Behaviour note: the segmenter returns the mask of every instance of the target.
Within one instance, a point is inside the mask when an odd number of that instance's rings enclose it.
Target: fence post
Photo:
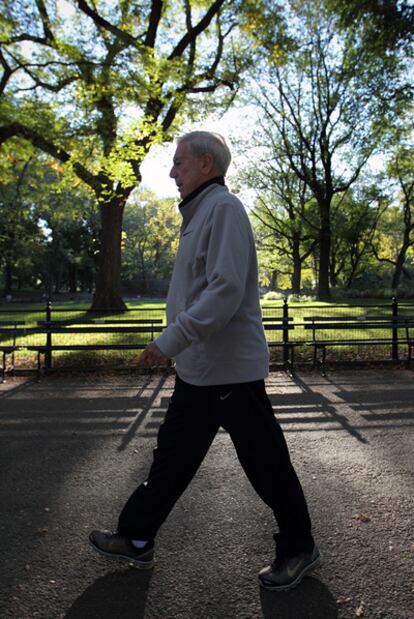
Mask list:
[[[398,360],[399,357],[398,352],[398,328],[397,321],[393,321],[392,332],[392,360]],[[396,297],[392,297],[392,315],[393,319],[398,317],[398,301]]]
[[[283,344],[284,342],[283,351],[283,362],[285,367],[287,367],[289,363],[289,348],[287,345],[289,341],[289,324],[288,320],[289,310],[288,301],[285,296],[283,304]]]
[[[45,364],[45,371],[51,370],[52,366],[52,338],[50,328],[51,328],[52,314],[52,303],[49,298],[46,305],[46,326],[47,330],[46,337],[46,341]]]

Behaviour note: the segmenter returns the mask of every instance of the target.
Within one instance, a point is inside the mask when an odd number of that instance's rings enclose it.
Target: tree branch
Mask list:
[[[163,119],[162,124],[162,128],[164,133],[169,129],[173,122],[177,114],[179,109],[179,105],[176,100],[177,99],[174,99],[169,108]]]
[[[25,33],[10,38],[1,42],[6,44],[13,43],[28,41],[51,47],[53,45],[49,39],[43,37],[39,37]]]
[[[198,23],[198,24],[186,33],[179,42],[171,53],[168,58],[170,61],[174,58],[182,56],[187,47],[205,30],[208,28],[213,18],[219,11],[222,6],[227,0],[216,0],[211,6],[204,16]]]
[[[34,86],[29,88],[19,88],[19,92],[27,91],[28,90],[32,90],[39,87],[43,88],[48,91],[57,93],[70,84],[78,80],[80,76],[73,76],[65,78],[55,84],[50,84],[39,79],[25,66],[20,67],[27,73],[34,83]]]
[[[196,55],[196,38],[190,43],[190,51],[188,59],[187,68],[187,76],[190,77],[193,71],[194,63]],[[186,15],[186,28],[189,33],[193,28],[192,19],[191,7],[190,0],[184,0],[185,9]]]
[[[3,74],[0,81],[0,95],[3,93],[7,85],[8,81],[13,73],[13,69],[9,66],[3,54],[1,48],[0,50],[0,63],[4,69]]]
[[[36,147],[55,158],[63,163],[67,163],[71,159],[71,155],[61,147],[48,140],[36,131],[17,122],[15,122],[0,127],[0,145],[12,137],[20,137],[30,142]],[[102,179],[91,173],[80,163],[74,161],[73,168],[78,177],[91,187],[96,193],[102,186]]]
[[[95,24],[99,29],[103,29],[110,32],[118,38],[125,42],[128,45],[132,45],[136,47],[140,46],[140,42],[134,37],[127,32],[115,26],[108,21],[100,15],[93,9],[89,6],[85,0],[78,0],[78,5],[80,10],[93,20]]]
[[[151,10],[148,27],[144,42],[146,46],[154,48],[158,28],[162,13],[163,4],[163,0],[152,0]]]
[[[184,86],[176,90],[177,93],[189,93],[193,94],[214,92],[219,86],[227,86],[230,90],[234,90],[235,86],[234,83],[224,79],[217,78],[215,82],[207,86],[193,86],[195,87],[188,86]]]
[[[43,0],[36,0],[36,5],[38,9],[41,19],[43,27],[44,34],[46,40],[54,41],[55,38],[50,28],[50,20]]]
[[[396,261],[394,261],[388,258],[381,258],[378,253],[377,249],[373,243],[371,242],[370,241],[370,246],[373,253],[376,259],[380,262],[385,262],[393,265],[394,266],[396,265]]]

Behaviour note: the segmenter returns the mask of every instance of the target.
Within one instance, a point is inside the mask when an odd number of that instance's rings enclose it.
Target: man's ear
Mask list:
[[[202,170],[205,175],[209,175],[213,173],[214,172],[215,164],[214,160],[211,154],[209,153],[204,153],[202,156]]]

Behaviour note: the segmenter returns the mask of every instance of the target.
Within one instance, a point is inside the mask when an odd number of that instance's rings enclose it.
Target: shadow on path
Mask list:
[[[268,591],[261,589],[260,595],[263,614],[263,619],[337,619],[338,615],[338,611],[336,601],[327,587],[320,581],[313,577],[306,577],[297,588],[290,591],[279,593]]]
[[[117,617],[124,619],[143,619],[144,617],[147,597],[152,571],[144,572],[131,568],[126,571],[112,572],[98,579],[77,598],[65,616],[65,619],[113,619]]]
[[[118,448],[118,452],[124,450],[134,436],[148,414],[160,392],[164,387],[166,380],[165,375],[161,375],[156,386],[154,387],[150,396],[146,404],[141,411],[130,424],[122,440],[121,444]],[[147,388],[149,388],[151,381],[151,375],[141,388],[136,397],[138,402]]]
[[[344,414],[340,414],[337,410],[335,404],[322,394],[314,391],[300,376],[294,375],[291,382],[300,389],[300,393],[279,393],[273,394],[270,392],[269,397],[278,419],[285,431],[289,431],[288,424],[298,422],[305,424],[317,426],[316,430],[322,429],[327,431],[326,423],[334,424],[337,429],[345,430],[348,434],[362,443],[368,442]],[[291,414],[290,418],[286,416],[286,412]],[[283,412],[283,416],[278,416]],[[308,426],[306,430],[311,430]],[[294,431],[298,431],[297,427]]]
[[[28,379],[23,382],[11,387],[6,382],[2,384],[0,381],[0,384],[2,387],[0,391],[0,399],[12,398],[21,391],[28,389],[36,383],[34,379]]]

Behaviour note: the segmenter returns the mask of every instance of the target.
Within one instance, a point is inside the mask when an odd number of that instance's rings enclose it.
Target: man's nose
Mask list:
[[[176,177],[176,173],[174,167],[175,166],[173,166],[170,171],[169,175],[171,178],[175,178]]]

